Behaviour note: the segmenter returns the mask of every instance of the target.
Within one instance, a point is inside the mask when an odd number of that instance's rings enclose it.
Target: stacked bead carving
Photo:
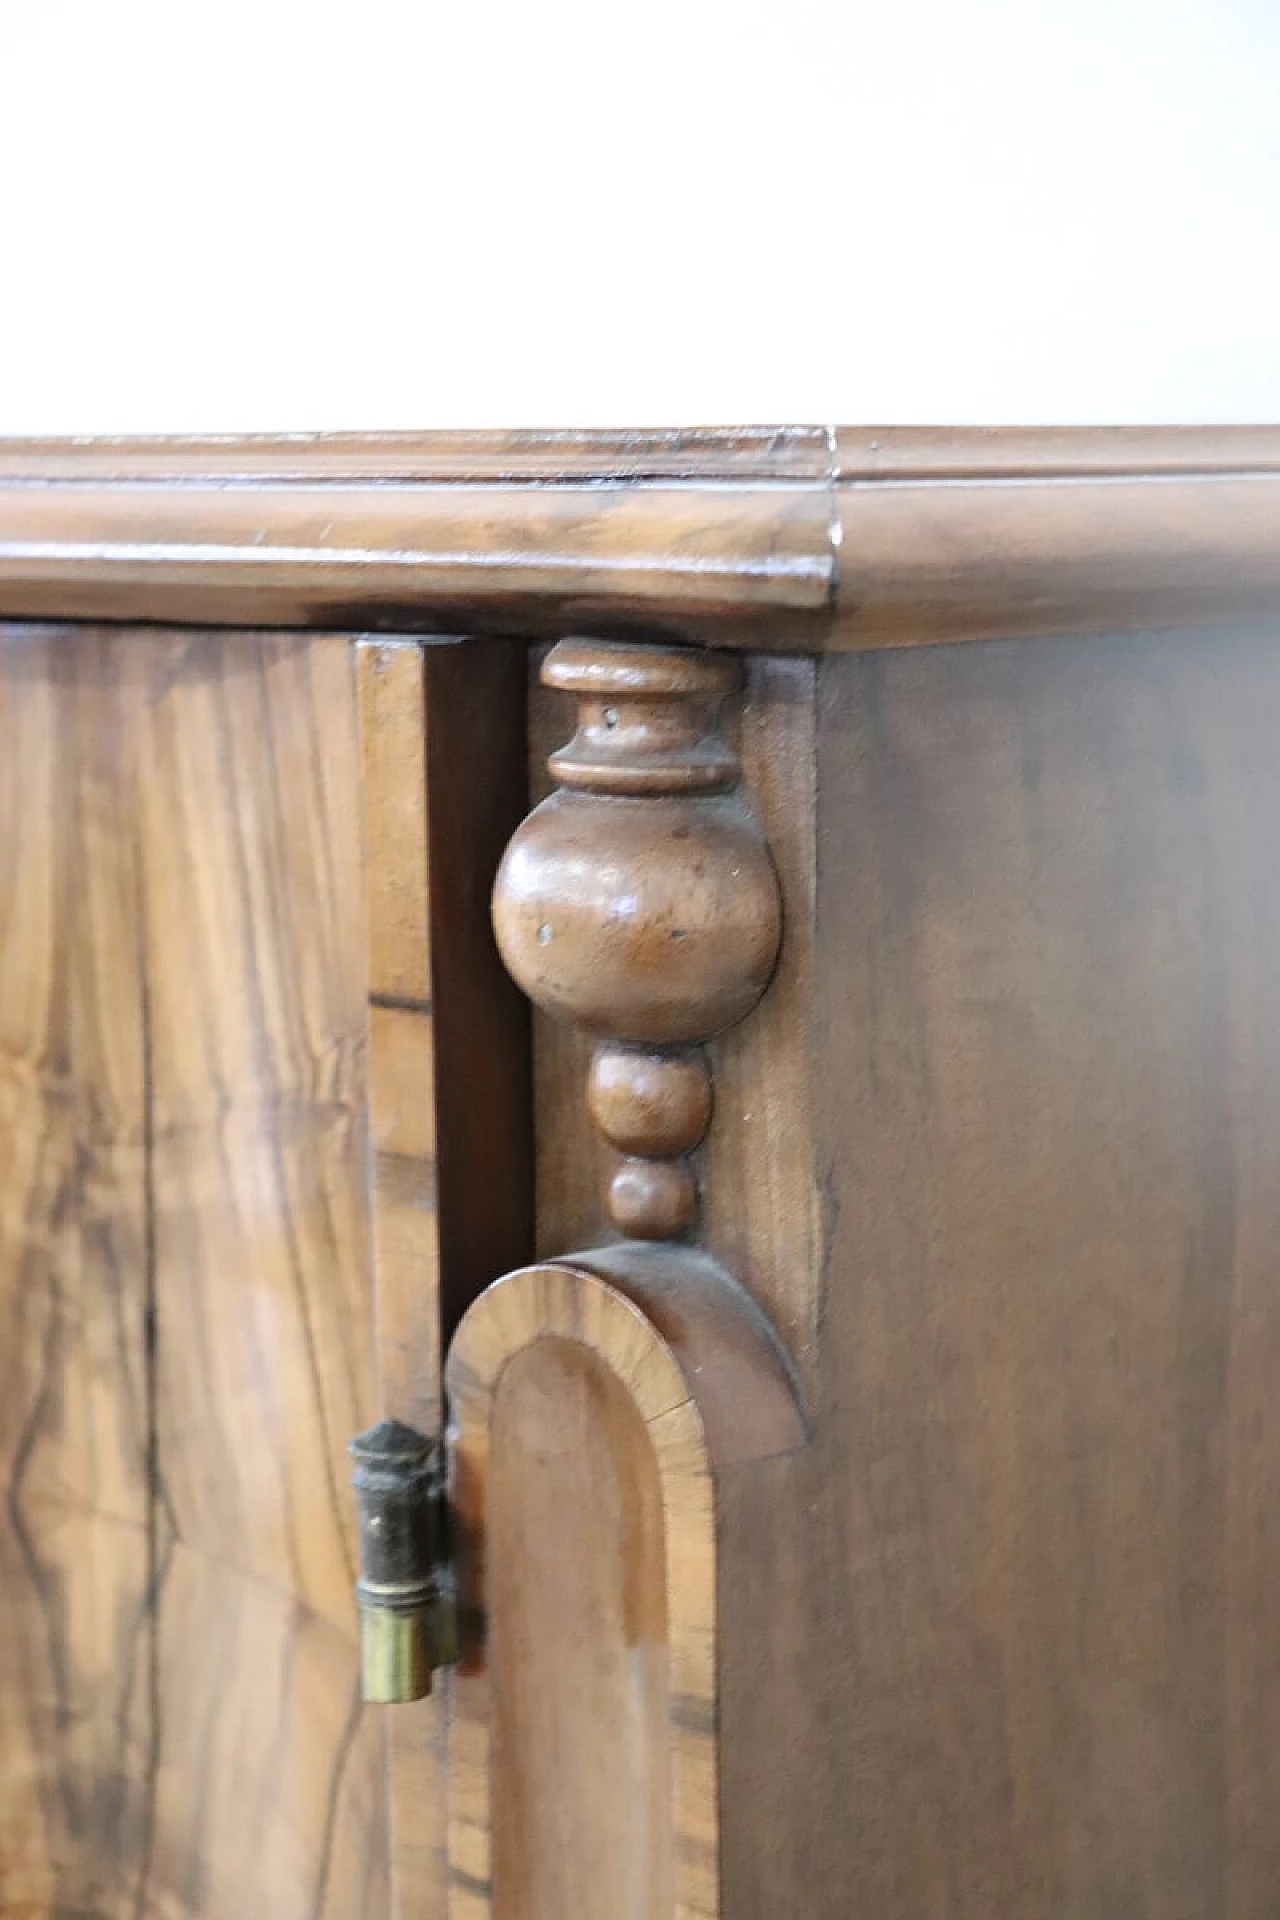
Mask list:
[[[623,1157],[609,1187],[609,1216],[622,1233],[640,1239],[675,1239],[690,1231],[696,1212],[696,1184],[688,1160],[710,1123],[713,1100],[709,1067],[699,1044],[744,1018],[763,994],[776,962],[781,930],[779,886],[763,833],[739,792],[740,763],[719,725],[723,700],[740,684],[738,663],[731,657],[666,647],[575,639],[559,642],[543,663],[543,682],[578,696],[578,732],[548,762],[559,789],[525,820],[508,846],[494,887],[494,926],[505,964],[523,991],[546,1011],[578,1021],[598,1036],[587,1099],[595,1125]]]

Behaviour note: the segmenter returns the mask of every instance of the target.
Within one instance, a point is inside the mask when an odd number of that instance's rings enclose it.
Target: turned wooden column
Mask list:
[[[641,1240],[678,1240],[696,1227],[697,1190],[689,1159],[710,1124],[714,1096],[703,1042],[747,1016],[769,984],[782,936],[778,881],[762,831],[739,791],[740,763],[719,725],[722,703],[741,681],[739,663],[732,657],[660,647],[572,639],[561,642],[543,664],[543,681],[578,696],[578,732],[548,762],[559,788],[519,827],[503,859],[494,890],[494,925],[504,962],[520,986],[546,1012],[576,1020],[598,1037],[586,1094],[594,1124],[622,1157],[608,1188],[608,1217],[623,1235]]]

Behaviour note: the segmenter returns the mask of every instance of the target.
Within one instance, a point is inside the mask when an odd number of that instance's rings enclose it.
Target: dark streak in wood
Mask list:
[[[371,992],[369,996],[370,1006],[396,1011],[411,1012],[430,1015],[432,1009],[430,999],[380,992]]]

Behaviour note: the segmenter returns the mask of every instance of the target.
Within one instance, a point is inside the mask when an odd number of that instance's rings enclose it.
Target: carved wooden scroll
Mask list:
[[[550,762],[559,789],[517,829],[496,879],[493,919],[502,956],[518,984],[545,1011],[581,1022],[597,1039],[585,1095],[595,1124],[617,1153],[606,1208],[621,1241],[499,1279],[464,1315],[449,1356],[451,1490],[472,1627],[470,1668],[454,1679],[450,1723],[450,1908],[453,1920],[716,1920],[718,1913],[715,1472],[803,1445],[807,1433],[787,1357],[764,1315],[728,1273],[696,1246],[699,1190],[691,1157],[713,1119],[713,1084],[702,1042],[749,1015],[768,985],[782,937],[779,886],[761,829],[739,791],[740,763],[718,726],[721,704],[738,682],[732,659],[656,646],[570,640],[548,655],[542,678],[578,695],[578,733]]]

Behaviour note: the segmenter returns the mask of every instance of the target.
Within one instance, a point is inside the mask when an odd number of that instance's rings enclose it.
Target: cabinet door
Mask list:
[[[0,629],[0,1475],[0,1912],[7,1914],[373,1920],[443,1913],[433,1702],[396,1719],[395,1797],[412,1799],[412,1819],[390,1819],[385,1715],[358,1702],[347,1440],[383,1406],[428,1423],[437,1416],[440,1263],[457,1295],[525,1251],[501,1234],[519,1214],[519,1166],[479,1227],[452,1217],[445,1246],[434,1203],[437,1135],[465,1198],[475,1139],[455,1107],[436,1108],[428,934],[428,788],[444,795],[441,966],[483,992],[484,968],[464,964],[484,902],[485,812],[503,804],[492,766],[509,715],[519,764],[519,674],[500,650],[357,643],[338,635],[23,626]],[[463,771],[430,765],[429,660],[439,660]],[[525,1065],[500,1012],[479,1023],[473,1058]],[[475,876],[458,864],[470,828],[478,832]]]

